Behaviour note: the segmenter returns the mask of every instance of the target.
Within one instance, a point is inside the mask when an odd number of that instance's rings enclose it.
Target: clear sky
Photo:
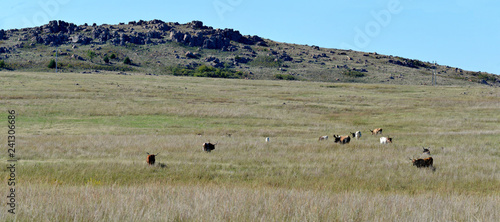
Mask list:
[[[181,1],[159,0],[123,0],[119,1],[103,0],[20,0],[10,1],[2,0],[0,11],[0,29],[31,27],[46,24],[52,20],[62,20],[80,25],[85,23],[110,24],[133,21],[158,19],[168,22],[186,23],[195,20],[201,20],[205,25],[217,28],[232,28],[239,31],[244,35],[256,35],[280,42],[314,45],[329,48],[349,49],[403,57],[425,61],[435,61],[439,64],[462,68],[466,70],[488,72],[500,75],[500,1],[496,0],[330,0],[303,1],[291,0],[286,1],[260,0],[190,0]]]

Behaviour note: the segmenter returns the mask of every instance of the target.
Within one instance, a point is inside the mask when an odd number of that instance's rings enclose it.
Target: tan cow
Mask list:
[[[334,139],[335,139],[334,142],[336,143],[345,144],[349,143],[351,138],[349,137],[351,136],[345,136],[333,135]]]
[[[382,134],[383,129],[381,128],[377,128],[373,130],[371,130],[369,131],[373,134],[371,135]]]

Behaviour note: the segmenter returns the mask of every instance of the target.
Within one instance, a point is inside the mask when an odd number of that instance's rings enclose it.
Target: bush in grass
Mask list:
[[[112,59],[116,59],[117,57],[114,53],[112,54],[111,54],[109,58]]]
[[[103,59],[103,60],[106,64],[109,63],[110,59],[108,56],[105,56]]]
[[[202,65],[194,69],[185,68],[177,66],[168,67],[167,70],[169,72],[173,75],[178,76],[189,76],[200,77],[221,78],[243,78],[248,77],[248,75],[240,71],[234,71],[229,69],[223,68],[217,68],[210,66],[204,65]]]
[[[356,78],[364,77],[365,75],[364,73],[357,71],[351,70],[347,70],[343,72],[343,75]]]
[[[0,60],[0,69],[7,67],[6,66],[5,62],[2,60]]]
[[[87,55],[91,62],[92,62],[92,59],[97,56],[95,52],[91,50],[88,50],[87,53]]]
[[[293,76],[288,74],[278,74],[274,75],[275,78],[281,80],[297,80],[296,77]]]
[[[50,68],[55,68],[56,67],[56,63],[54,59],[50,60],[50,61],[47,67]]]
[[[474,73],[473,75],[478,77],[479,80],[489,81],[491,82],[495,82],[496,80],[495,76],[492,74],[480,73],[481,72],[477,73]]]
[[[131,59],[128,57],[126,57],[123,62],[124,64],[131,65],[132,63]]]

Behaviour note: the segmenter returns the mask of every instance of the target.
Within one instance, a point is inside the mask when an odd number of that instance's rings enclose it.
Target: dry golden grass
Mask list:
[[[150,184],[146,186],[104,186],[98,185],[68,186],[24,184],[20,198],[24,200],[20,206],[18,218],[40,221],[495,221],[500,217],[498,210],[500,200],[497,196],[422,194],[418,195],[398,194],[386,194],[358,191],[349,191],[334,193],[312,190],[268,188],[245,188],[230,186],[201,186],[197,185],[185,186],[177,186]]]
[[[487,87],[444,87],[235,80],[134,75],[96,74],[71,74],[0,72],[0,110],[14,110],[18,113],[16,126],[17,146],[17,217],[8,214],[5,204],[0,207],[0,220],[40,221],[393,221],[498,221],[500,204],[499,141],[500,127],[500,89]],[[430,147],[436,171],[412,167],[409,158],[418,157],[423,147]],[[338,134],[344,135],[357,130],[363,131],[362,138],[345,145],[334,144],[332,139],[318,142],[318,136]],[[394,137],[394,144],[380,145],[378,136],[370,136],[368,129],[384,128],[384,136]],[[151,167],[146,164],[146,152],[159,153],[156,166]],[[212,153],[202,152],[201,143],[220,142]],[[6,150],[6,136],[0,136],[1,150]],[[5,182],[9,176],[5,167],[1,175]],[[7,192],[7,184],[2,182],[1,191]],[[7,112],[2,112],[0,118],[7,121]]]

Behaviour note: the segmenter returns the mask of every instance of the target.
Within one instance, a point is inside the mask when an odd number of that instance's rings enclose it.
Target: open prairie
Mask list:
[[[8,212],[10,206],[1,204],[0,221],[334,221],[500,221],[500,88],[483,86],[432,86],[249,80],[239,80],[107,73],[91,74],[56,73],[0,72],[0,120],[4,122],[0,138],[2,162],[7,163],[8,110],[15,110],[16,152],[15,216]],[[420,157],[423,147],[430,148],[436,170],[414,167],[409,159]],[[360,130],[363,136],[344,145],[334,143],[333,134],[345,135]],[[3,203],[7,202],[9,169],[4,166],[1,171]],[[158,154],[154,167],[146,163],[146,152]],[[203,151],[202,144],[206,142],[218,143],[210,154]],[[393,143],[379,144],[380,136],[393,137]],[[383,135],[370,135],[369,129],[383,128]],[[317,141],[322,135],[329,135],[329,140]]]

